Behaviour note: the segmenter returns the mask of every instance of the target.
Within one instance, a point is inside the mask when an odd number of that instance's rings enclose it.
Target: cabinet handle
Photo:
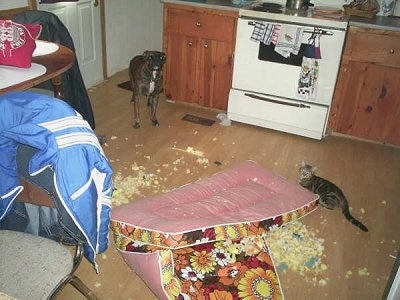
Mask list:
[[[196,26],[199,27],[201,27],[201,23],[200,22],[196,22]]]
[[[390,49],[389,52],[390,54],[394,54],[395,53],[394,49]]]
[[[192,40],[191,42],[190,40],[188,43],[189,46],[192,46],[193,44]]]
[[[204,48],[208,48],[208,44],[204,44]]]

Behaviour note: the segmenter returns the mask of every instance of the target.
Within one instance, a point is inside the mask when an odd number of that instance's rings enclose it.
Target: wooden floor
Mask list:
[[[142,125],[140,129],[133,129],[133,107],[130,103],[131,93],[116,86],[129,78],[126,72],[122,72],[89,91],[97,122],[96,133],[107,135],[108,141],[104,149],[113,166],[114,172],[120,172],[126,176],[132,174],[131,165],[135,163],[158,177],[162,189],[144,188],[141,196],[134,196],[132,200],[139,201],[141,197],[172,188],[211,174],[245,160],[254,160],[291,181],[296,183],[298,167],[302,160],[317,165],[318,174],[338,184],[343,190],[349,199],[353,215],[364,222],[370,230],[366,234],[345,220],[340,211],[330,211],[319,208],[301,221],[316,232],[319,238],[324,239],[324,248],[323,262],[329,267],[323,275],[327,282],[326,286],[316,285],[294,271],[278,272],[284,294],[286,299],[381,299],[400,244],[400,224],[398,220],[400,209],[400,149],[336,136],[331,136],[319,141],[237,123],[227,126],[220,125],[216,116],[218,112],[161,100],[158,111],[159,127],[151,127],[147,108],[143,104]],[[104,254],[97,256],[101,274],[97,274],[85,259],[76,273],[96,294],[100,299],[157,299],[149,289],[124,262],[114,247],[113,242],[110,238],[110,247]],[[204,126],[180,120],[188,113],[216,120],[214,126]],[[70,285],[60,293],[59,299],[83,299]],[[196,156],[185,151],[189,146],[203,153],[209,164],[200,163]]]

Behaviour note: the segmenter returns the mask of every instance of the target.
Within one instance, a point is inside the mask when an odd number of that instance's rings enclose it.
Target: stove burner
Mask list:
[[[261,4],[253,7],[253,10],[265,12],[276,13],[282,13],[282,5],[281,5],[277,3],[265,2]]]

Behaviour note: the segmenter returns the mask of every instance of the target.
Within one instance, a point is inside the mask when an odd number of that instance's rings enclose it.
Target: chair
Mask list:
[[[56,94],[55,96],[69,103],[75,110],[79,112],[90,125],[92,129],[95,129],[95,120],[89,96],[83,80],[76,55],[75,56],[75,61],[72,67],[61,75],[62,89],[61,94]],[[13,17],[13,21],[23,24],[42,24],[42,30],[39,39],[60,44],[69,48],[75,53],[75,48],[73,40],[67,28],[57,16],[51,12],[36,10],[26,10],[19,13]],[[54,87],[50,81],[46,82],[46,83],[38,85],[39,88],[54,91]]]
[[[72,257],[71,252],[61,244],[46,238],[26,233],[6,230],[0,230],[0,258],[1,262],[0,283],[0,288],[1,292],[18,299],[55,299],[58,293],[66,284],[70,283],[84,295],[88,299],[98,299],[94,294],[78,277],[73,274],[77,268],[82,258],[82,248],[81,244],[77,244],[74,257]]]
[[[74,273],[78,267],[83,257],[83,244],[81,240],[67,239],[69,235],[65,233],[64,237],[58,236],[59,240],[66,241],[65,244],[41,236],[10,230],[0,230],[0,259],[1,263],[0,278],[0,291],[18,299],[54,299],[66,284],[70,283],[88,299],[98,299],[95,295]],[[51,180],[46,180],[53,177],[52,171],[48,169],[34,177],[34,181],[44,183],[39,186],[35,183],[28,181],[25,177],[26,171],[21,172],[20,180],[24,189],[17,199],[20,206],[26,203],[42,206],[52,209],[57,208],[54,199],[58,195],[49,189],[46,183],[51,185]],[[34,152],[34,148],[24,145],[20,145],[17,156],[19,170],[26,170],[30,158]],[[74,253],[71,252],[74,247]]]
[[[0,96],[0,111],[4,112],[0,124],[0,195],[2,199],[0,205],[0,291],[18,299],[54,299],[62,288],[69,283],[82,293],[87,299],[98,299],[93,293],[74,273],[82,259],[83,255],[91,262],[97,271],[96,255],[105,251],[108,246],[108,232],[112,190],[112,170],[92,129],[72,107],[56,98],[30,92],[11,92]],[[38,218],[31,218],[33,212],[38,212]],[[72,245],[75,249],[72,255]]]

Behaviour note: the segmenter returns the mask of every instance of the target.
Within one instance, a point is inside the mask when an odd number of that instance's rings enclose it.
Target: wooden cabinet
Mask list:
[[[400,31],[389,31],[354,27],[350,27],[346,40],[343,57],[334,96],[328,125],[331,131],[388,144],[400,145]]]
[[[233,66],[233,56],[235,44],[237,12],[209,9],[191,6],[170,4],[164,4],[164,51],[167,57],[164,73],[165,96],[169,99],[197,104],[202,106],[225,110],[227,106],[229,91],[231,87]]]

